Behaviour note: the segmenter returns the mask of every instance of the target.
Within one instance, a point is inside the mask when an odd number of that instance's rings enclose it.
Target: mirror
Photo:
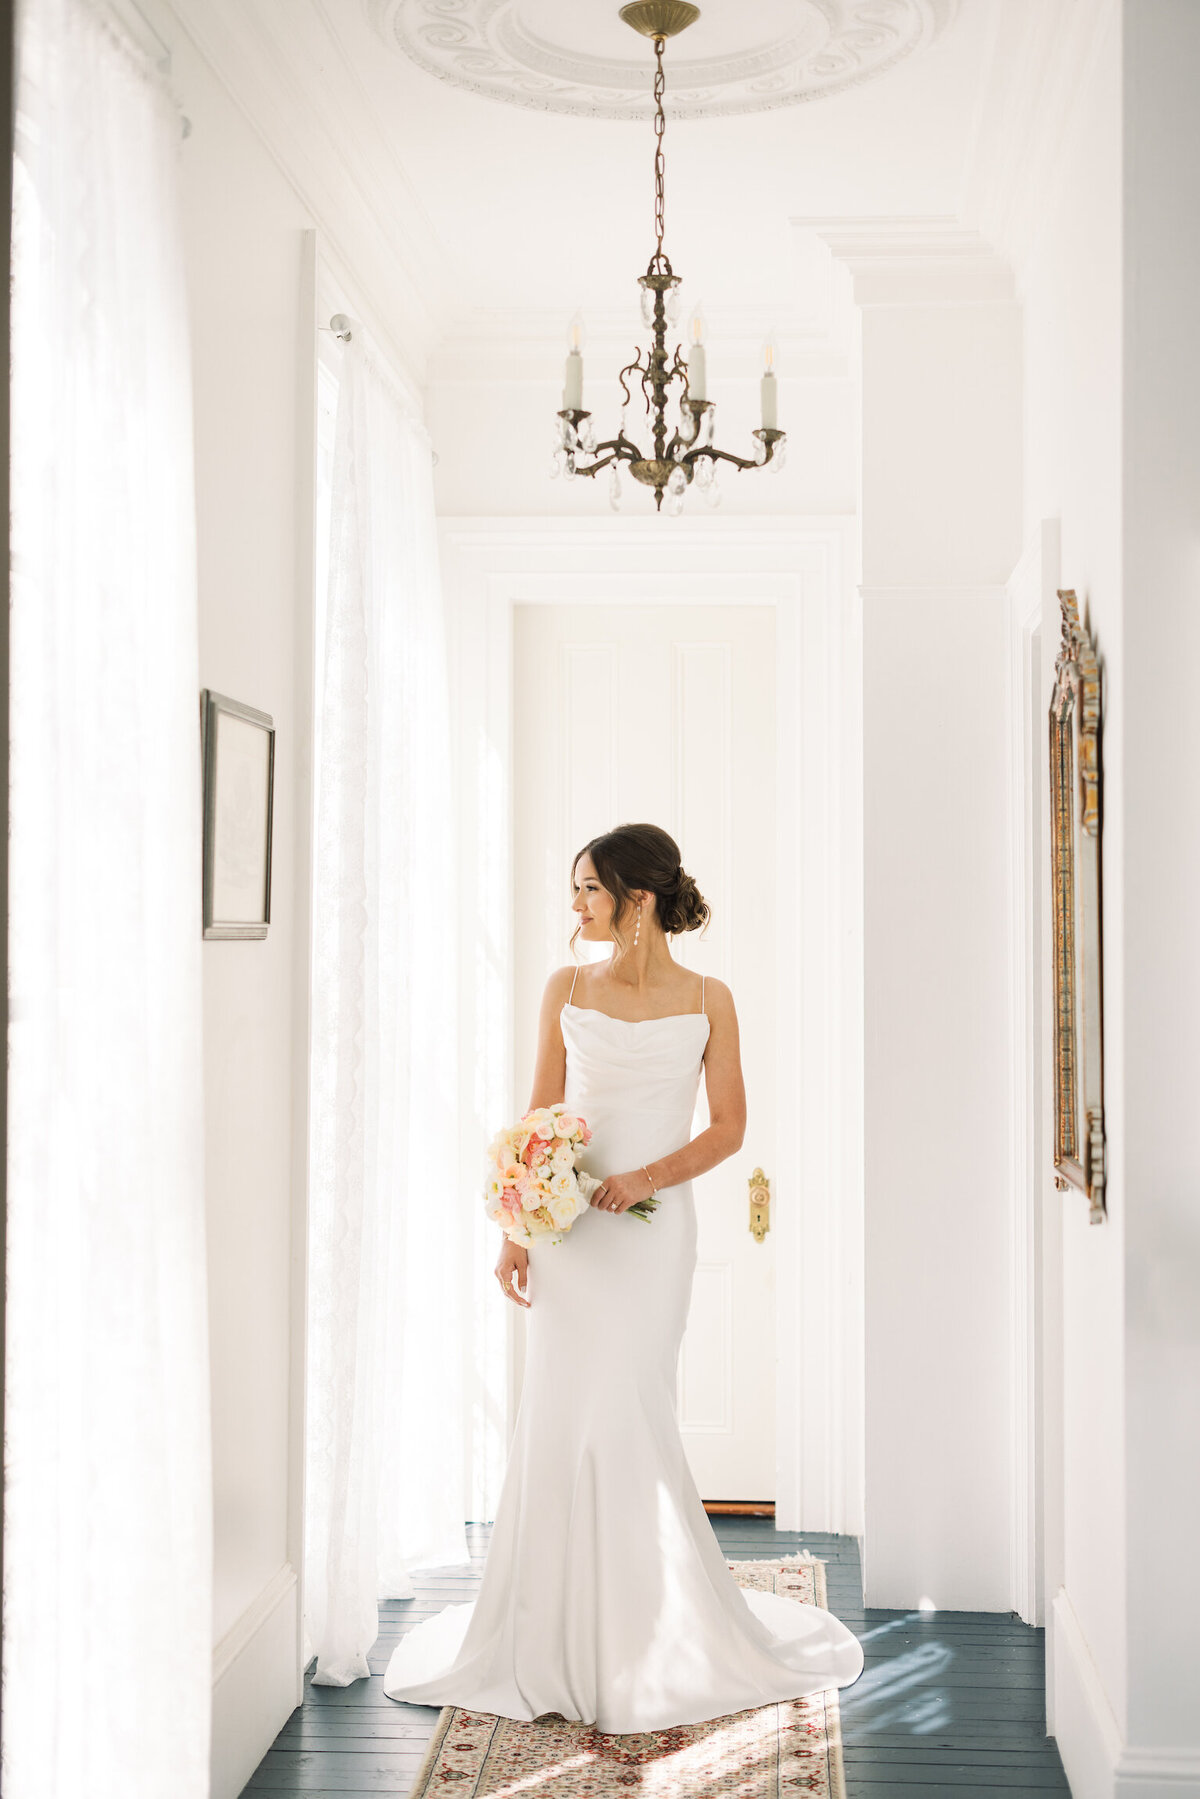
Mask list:
[[[1081,619],[1074,590],[1058,590],[1063,625],[1049,719],[1053,977],[1054,1162],[1058,1189],[1078,1188],[1089,1197],[1091,1223],[1105,1218],[1105,1146],[1102,1071],[1101,860],[1101,672],[1092,639]]]

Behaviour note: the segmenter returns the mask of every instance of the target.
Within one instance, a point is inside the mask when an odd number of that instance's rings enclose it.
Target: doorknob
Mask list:
[[[750,1230],[757,1242],[762,1244],[770,1227],[769,1213],[770,1203],[770,1183],[761,1167],[757,1167],[749,1178]]]

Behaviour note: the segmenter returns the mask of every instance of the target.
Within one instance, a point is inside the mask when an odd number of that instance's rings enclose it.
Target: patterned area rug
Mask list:
[[[837,1689],[664,1731],[612,1736],[551,1715],[531,1723],[450,1707],[444,1709],[409,1799],[577,1799],[629,1799],[631,1793],[654,1799],[781,1799],[803,1794],[819,1799],[845,1799]],[[728,1563],[740,1585],[826,1606],[825,1565],[813,1557],[791,1556],[775,1560]]]

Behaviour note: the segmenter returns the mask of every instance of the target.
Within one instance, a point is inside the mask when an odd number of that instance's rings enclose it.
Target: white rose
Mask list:
[[[578,1208],[575,1197],[573,1194],[567,1197],[557,1198],[552,1202],[550,1209],[556,1226],[563,1228],[569,1227],[578,1215]]]

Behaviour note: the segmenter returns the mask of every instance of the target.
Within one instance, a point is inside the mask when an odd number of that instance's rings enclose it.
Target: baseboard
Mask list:
[[[1061,1588],[1053,1602],[1050,1636],[1055,1686],[1054,1732],[1074,1799],[1200,1799],[1200,1746],[1139,1747],[1122,1744],[1120,1730],[1069,1596]]]
[[[1200,1747],[1174,1748],[1141,1748],[1127,1747],[1122,1752],[1117,1763],[1115,1789],[1116,1799],[1200,1799]]]
[[[1067,1590],[1060,1588],[1054,1597],[1050,1637],[1054,1661],[1055,1737],[1074,1799],[1115,1799],[1116,1769],[1122,1746],[1120,1729]]]
[[[213,1651],[211,1799],[237,1799],[286,1720],[300,1701],[302,1679],[299,1668],[299,1588],[295,1569],[287,1562],[219,1641]]]

